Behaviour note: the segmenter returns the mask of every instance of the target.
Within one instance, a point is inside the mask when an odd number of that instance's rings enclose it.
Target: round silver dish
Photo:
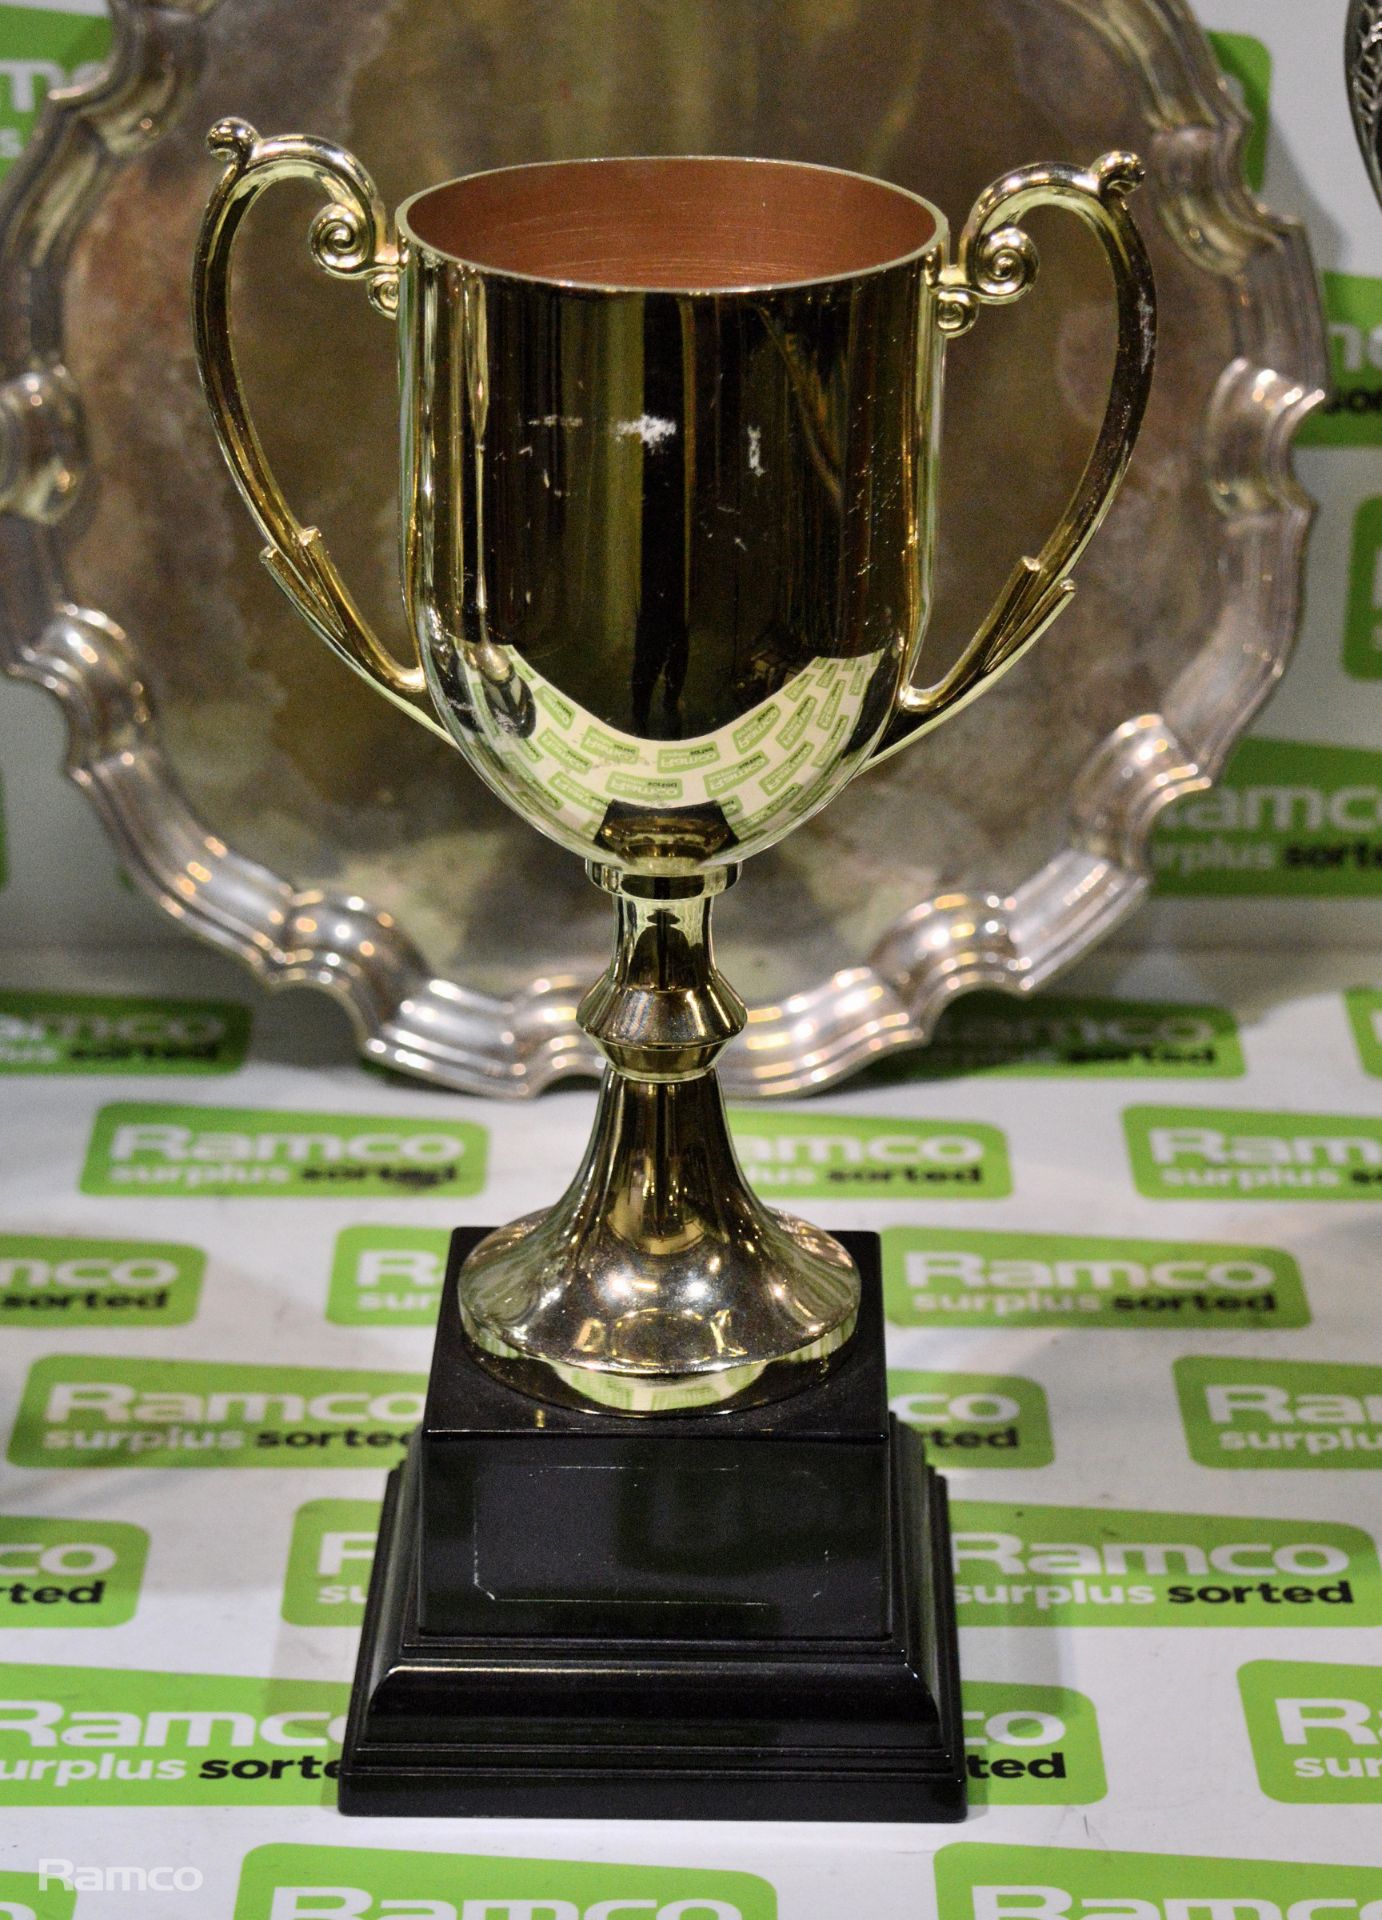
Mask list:
[[[1029,990],[1105,934],[1147,890],[1147,835],[1161,805],[1208,780],[1281,671],[1294,635],[1309,507],[1289,477],[1289,439],[1325,383],[1322,319],[1303,235],[1253,202],[1239,180],[1241,121],[1190,11],[1177,0],[888,0],[788,9],[732,0],[335,0],[321,7],[290,0],[121,0],[108,75],[51,101],[33,146],[0,195],[0,658],[67,704],[73,773],[95,802],[131,875],[187,927],[247,960],[270,982],[313,980],[345,1000],[371,1058],[467,1090],[521,1096],[597,1064],[573,1020],[577,997],[607,958],[607,905],[580,870],[342,670],[333,680],[259,564],[197,390],[186,304],[193,236],[213,172],[204,130],[232,111],[268,131],[312,130],[357,150],[392,204],[420,185],[484,166],[563,155],[694,150],[796,156],[885,175],[960,213],[986,181],[1013,164],[1133,148],[1150,166],[1138,209],[1157,271],[1163,329],[1151,409],[1127,484],[1084,564],[1075,608],[995,693],[872,775],[747,872],[719,921],[721,963],[753,1010],[721,1073],[734,1096],[796,1093],[836,1081],[885,1048],[922,1042],[949,995],[979,985]],[[1048,271],[1030,299],[956,346],[948,370],[939,597],[925,670],[935,677],[1020,554],[1039,547],[1095,432],[1112,344],[1095,242],[1053,221],[1037,232]],[[380,627],[396,622],[393,341],[349,291],[316,282],[301,255],[302,207],[288,194],[248,235],[241,351],[270,454],[302,517],[324,527]]]

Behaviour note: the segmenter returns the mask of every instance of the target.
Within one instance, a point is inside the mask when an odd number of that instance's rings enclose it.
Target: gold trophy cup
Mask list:
[[[762,1205],[745,1184],[727,1130],[712,1062],[746,1017],[711,956],[709,906],[747,858],[780,840],[877,759],[941,720],[1013,664],[1069,601],[1069,570],[1097,526],[1126,466],[1147,395],[1154,339],[1151,269],[1122,203],[1141,175],[1131,156],[1015,170],[980,197],[950,262],[945,218],[913,193],[847,172],[790,162],[710,158],[619,159],[519,166],[455,180],[412,196],[391,228],[372,183],[355,159],[318,138],[270,138],[227,120],[209,138],[230,163],[208,206],[197,257],[193,303],[199,364],[224,455],[267,542],[263,561],[309,623],[355,671],[460,751],[500,797],[573,853],[617,903],[615,956],[578,1015],[609,1063],[589,1151],[557,1205],[500,1230],[470,1257],[459,1299],[467,1333],[492,1367],[538,1395],[658,1412],[794,1390],[848,1340],[858,1310],[858,1275],[835,1239]],[[987,303],[1017,299],[1037,267],[1021,217],[1048,203],[1075,211],[1104,241],[1117,289],[1119,349],[1106,421],[1072,504],[1039,559],[1022,559],[982,629],[936,685],[912,684],[931,601],[943,351]],[[299,526],[275,482],[250,421],[230,340],[230,254],[243,217],[266,186],[305,175],[330,199],[310,230],[312,255],[330,273],[359,280],[400,337],[403,588],[414,642],[405,665],[367,627],[315,529]]]
[[[824,807],[855,775],[953,712],[1015,663],[1070,600],[1070,573],[1121,481],[1148,398],[1155,328],[1151,267],[1123,203],[1142,175],[1133,156],[1018,168],[981,194],[951,254],[944,215],[910,191],[832,168],[772,160],[699,157],[614,159],[511,166],[424,189],[389,219],[362,166],[324,139],[262,138],[230,119],[209,135],[228,165],[207,206],[193,274],[196,353],[221,448],[266,542],[263,560],[309,624],[353,670],[462,753],[495,793],[585,863],[617,905],[615,955],[578,1014],[608,1063],[586,1158],[557,1204],[488,1235],[459,1266],[438,1338],[455,1312],[459,1360],[515,1394],[516,1418],[580,1437],[624,1414],[643,1432],[716,1432],[831,1384],[862,1324],[859,1264],[838,1238],[762,1205],[746,1184],[729,1137],[713,1062],[747,1017],[711,954],[709,907],[744,862]],[[914,679],[932,596],[944,349],[987,305],[1018,299],[1037,271],[1023,217],[1045,206],[1068,208],[1100,238],[1113,273],[1118,348],[1106,416],[1068,510],[1039,556],[1020,560],[980,631],[932,685]],[[267,186],[306,176],[327,196],[309,232],[312,257],[330,273],[357,281],[398,332],[401,412],[401,570],[412,643],[401,658],[366,625],[316,530],[299,525],[275,481],[249,418],[230,337],[230,264],[241,221]],[[379,1703],[395,1683],[368,1645],[471,1617],[433,1602],[425,1556],[446,1503],[423,1498],[419,1600],[370,1603],[414,1624],[368,1630],[361,1686]],[[877,1546],[878,1641],[910,1642],[896,1606],[904,1547]],[[590,1613],[589,1634],[664,1631],[651,1599]],[[506,1808],[469,1789],[438,1806]],[[847,1818],[850,1794],[832,1789],[818,1805]],[[453,1702],[448,1766],[465,1747]],[[511,1603],[545,1622],[521,1580]]]

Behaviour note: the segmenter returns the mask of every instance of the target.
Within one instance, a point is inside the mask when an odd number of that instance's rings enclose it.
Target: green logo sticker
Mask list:
[[[1237,1679],[1260,1785],[1266,1796],[1281,1802],[1303,1804],[1382,1804],[1382,1667],[1259,1660],[1240,1667]]]
[[[431,1327],[436,1323],[451,1232],[445,1228],[371,1226],[345,1228],[336,1240],[326,1313],[329,1321],[345,1325],[410,1325]]]
[[[49,1329],[67,1326],[186,1324],[196,1315],[206,1258],[200,1248],[173,1243],[66,1238],[0,1234],[0,1327]]]
[[[0,990],[0,1074],[150,1074],[223,1073],[242,1067],[249,1042],[250,1018],[247,1008],[228,1002],[164,1000]]]
[[[931,1080],[959,1073],[1031,1077],[1130,1078],[1231,1078],[1243,1076],[1245,1066],[1235,1019],[1226,1009],[1208,1004],[1046,996],[1025,1003],[997,993],[968,995],[953,1003],[942,1016],[928,1045],[884,1072]]]
[[[773,1887],[755,1875],[714,1869],[656,1867],[436,1852],[272,1844],[253,1849],[244,1860],[233,1920],[320,1920],[327,1914],[345,1920],[636,1920],[776,1920],[777,1904]]]
[[[1255,36],[1231,32],[1212,32],[1208,37],[1231,88],[1249,119],[1250,125],[1244,135],[1242,147],[1242,168],[1247,185],[1255,192],[1261,192],[1265,177],[1268,132],[1270,121],[1271,55],[1264,43]]]
[[[31,1368],[7,1454],[15,1465],[39,1467],[280,1467],[390,1466],[396,1463],[422,1413],[426,1376],[400,1373],[85,1356],[41,1358]]]
[[[289,1624],[305,1626],[361,1625],[381,1512],[379,1501],[320,1499],[299,1507],[294,1519],[281,1614]]]
[[[1326,270],[1322,275],[1334,383],[1327,401],[1302,422],[1297,441],[1304,445],[1369,446],[1382,441],[1382,278]]]
[[[7,1920],[72,1920],[75,1913],[75,1888],[81,1884],[73,1873],[40,1875],[0,1870],[0,1914]],[[106,1883],[102,1874],[102,1887]]]
[[[26,147],[47,92],[84,80],[104,59],[110,46],[110,22],[104,10],[0,4],[0,176]]]
[[[100,1196],[243,1198],[251,1197],[338,1198],[474,1195],[484,1187],[487,1130],[467,1121],[128,1103],[103,1106],[97,1116],[80,1183],[82,1193]]]
[[[1237,1469],[1382,1468],[1382,1367],[1333,1363],[1187,1357],[1176,1361],[1174,1371],[1182,1418],[1191,1458],[1207,1467]]]
[[[1368,989],[1355,989],[1345,995],[1345,1004],[1363,1068],[1368,1074],[1382,1077],[1382,992]]]
[[[1094,1704],[1086,1695],[1061,1687],[965,1681],[963,1690],[966,1757],[971,1803],[982,1805],[1087,1805],[1102,1799],[1108,1790]]]
[[[108,1627],[125,1623],[134,1617],[147,1554],[148,1535],[142,1528],[124,1522],[0,1515],[0,1627]]]
[[[1048,1465],[1055,1459],[1046,1394],[1038,1382],[1015,1376],[970,1373],[890,1370],[888,1374],[889,1405],[900,1420],[922,1432],[931,1451],[947,1453],[951,1467],[1035,1468]]]
[[[1353,748],[1253,739],[1240,744],[1215,788],[1176,800],[1161,816],[1152,842],[1157,891],[1164,895],[1357,897],[1382,894],[1382,753]]]
[[[1354,519],[1343,658],[1344,670],[1360,680],[1382,678],[1382,497],[1372,497],[1361,504]]]
[[[960,1501],[952,1503],[952,1532],[959,1621],[963,1626],[1213,1626],[1240,1627],[1361,1626],[1382,1623],[1382,1579],[1375,1542],[1360,1529],[1338,1523]]]
[[[1332,1920],[1370,1920],[1382,1910],[1382,1870],[1372,1868],[1156,1854],[965,1842],[941,1848],[935,1861],[938,1910],[943,1920],[1312,1920],[1326,1912]]]
[[[928,1122],[899,1119],[865,1119],[824,1112],[803,1113],[758,1108],[735,1110],[731,1116],[735,1144],[750,1181],[770,1198],[960,1198],[981,1199],[1006,1197],[1013,1189],[1005,1137],[993,1126],[969,1122]]]
[[[1043,1234],[902,1227],[882,1231],[885,1303],[888,1320],[899,1326],[1058,1326],[1072,1329],[1302,1327],[1310,1318],[1299,1269],[1290,1254],[1272,1248],[1214,1243],[1082,1238]]]
[[[332,1805],[350,1687],[339,1683],[80,1667],[0,1665],[0,1806],[98,1805],[119,1806]]]
[[[1134,1182],[1139,1193],[1153,1199],[1336,1200],[1382,1200],[1382,1120],[1363,1117],[1144,1106],[1127,1109],[1123,1117]]]

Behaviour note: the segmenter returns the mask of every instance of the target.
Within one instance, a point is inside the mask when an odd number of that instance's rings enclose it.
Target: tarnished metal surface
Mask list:
[[[1038,155],[1132,148],[1150,164],[1138,214],[1151,243],[1164,317],[1159,367],[1143,437],[1121,498],[1084,565],[1074,610],[989,698],[853,786],[815,821],[754,863],[722,913],[722,958],[753,1010],[722,1071],[733,1092],[793,1092],[837,1078],[879,1048],[922,1038],[947,994],[968,984],[1034,985],[1108,928],[1145,890],[1145,835],[1160,804],[1210,775],[1282,667],[1294,629],[1307,508],[1287,477],[1288,438],[1325,379],[1314,281],[1300,234],[1257,209],[1237,180],[1238,124],[1202,37],[1179,0],[803,0],[770,8],[727,0],[576,0],[559,10],[493,0],[335,0],[329,10],[258,0],[171,9],[124,0],[111,79],[52,108],[0,211],[0,475],[5,644],[16,668],[67,699],[78,765],[132,872],[190,925],[278,977],[320,979],[347,999],[373,1056],[459,1085],[520,1094],[593,1061],[573,1021],[577,996],[605,958],[603,906],[568,855],[541,842],[453,761],[342,673],[329,677],[262,570],[200,405],[186,313],[186,269],[210,176],[200,140],[221,114],[312,128],[367,153],[387,203],[423,182],[506,161],[623,151],[745,151],[858,166],[959,209],[994,175]],[[950,353],[933,662],[943,668],[1021,553],[1054,522],[1096,430],[1108,373],[1105,270],[1089,238],[1039,219],[1043,283]],[[266,410],[268,451],[301,513],[353,557],[366,609],[384,630],[396,605],[392,342],[363,304],[301,270],[301,206],[288,193],[244,243],[251,260],[236,302],[250,396]]]

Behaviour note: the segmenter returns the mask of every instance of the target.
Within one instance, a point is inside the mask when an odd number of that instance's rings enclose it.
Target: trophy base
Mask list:
[[[542,1404],[495,1379],[472,1356],[456,1311],[455,1273],[482,1232],[465,1229],[454,1237],[424,1424],[388,1482],[338,1783],[341,1812],[366,1815],[916,1821],[959,1820],[965,1812],[965,1767],[945,1490],[917,1435],[887,1414],[877,1236],[841,1234],[862,1273],[859,1329],[833,1372],[783,1402],[706,1414],[636,1417]]]

